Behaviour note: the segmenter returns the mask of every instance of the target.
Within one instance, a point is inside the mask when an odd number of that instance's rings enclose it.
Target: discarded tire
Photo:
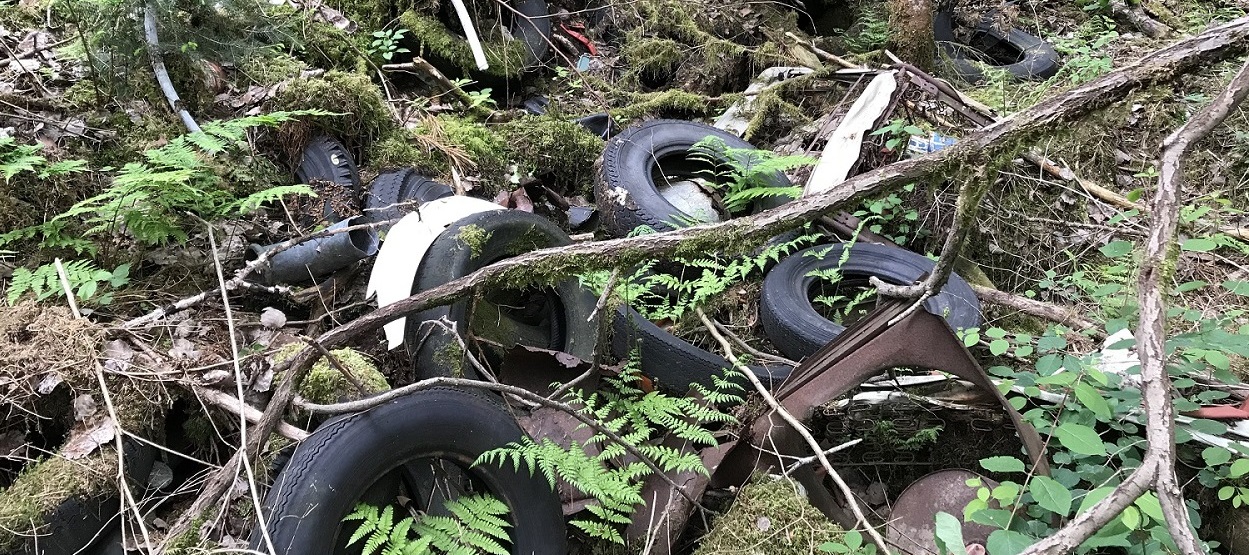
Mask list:
[[[718,355],[695,346],[676,337],[648,320],[633,309],[621,308],[617,312],[613,327],[612,347],[614,356],[620,359],[626,359],[636,346],[640,360],[640,372],[656,381],[659,387],[682,394],[687,393],[694,382],[712,388],[712,375],[736,375],[736,371],[730,362]],[[779,385],[788,375],[792,369],[783,365],[769,366],[750,366],[752,372],[769,388]]]
[[[827,319],[816,310],[809,298],[818,280],[811,272],[837,269],[846,248],[845,243],[808,248],[785,259],[766,275],[760,300],[760,318],[767,337],[779,351],[789,358],[799,360],[814,353],[844,330],[844,326]],[[934,269],[934,263],[926,257],[900,248],[866,243],[857,243],[850,247],[849,256],[840,267],[842,280],[865,282],[870,275],[892,284],[910,284]],[[953,328],[978,327],[982,321],[979,302],[970,286],[958,275],[952,274],[941,293],[927,300],[924,306],[931,313],[944,316]]]
[[[566,536],[559,497],[541,475],[508,465],[473,464],[482,453],[521,439],[523,433],[510,413],[496,401],[474,392],[445,388],[438,388],[412,393],[365,412],[328,422],[297,447],[290,462],[274,481],[264,503],[268,531],[278,555],[359,552],[359,542],[350,552],[345,545],[359,523],[342,521],[361,502],[376,506],[396,506],[396,521],[411,509],[439,515],[446,514],[444,501],[468,494],[489,493],[507,505],[511,554],[565,553]],[[264,540],[259,532],[252,532],[251,548],[265,552]],[[409,500],[405,507],[400,498]]]
[[[479,377],[464,356],[458,340],[445,328],[427,322],[445,319],[453,323],[462,338],[471,327],[475,335],[499,338],[498,342],[520,344],[565,352],[584,359],[590,358],[596,338],[595,326],[587,322],[597,300],[572,277],[551,287],[516,290],[500,288],[485,292],[477,301],[471,318],[469,299],[408,316],[405,336],[409,351],[414,353],[417,378],[456,375]],[[497,261],[541,248],[567,245],[571,242],[567,235],[545,218],[524,211],[505,210],[479,213],[460,220],[448,227],[431,244],[417,272],[413,285],[413,293],[429,289],[462,277]]]
[[[296,176],[300,183],[312,184],[318,191],[322,208],[321,218],[325,221],[338,221],[345,214],[350,214],[354,209],[355,202],[359,198],[361,185],[358,170],[352,157],[344,145],[335,139],[327,136],[317,136],[310,140],[304,150],[299,164],[296,170]],[[317,181],[330,183],[338,190],[329,190],[325,187],[315,187]]]
[[[413,168],[383,172],[371,182],[363,201],[364,221],[370,223],[384,222],[398,219],[412,210],[413,206],[455,194],[449,186],[436,182],[420,174]],[[379,227],[382,232],[389,228],[390,224]]]
[[[677,120],[654,120],[626,130],[609,140],[597,164],[594,191],[604,230],[614,236],[625,236],[639,226],[648,226],[657,231],[668,231],[683,223],[717,221],[722,218],[708,196],[699,192],[692,179],[709,177],[709,172],[725,171],[730,161],[748,167],[751,162],[745,155],[735,155],[731,161],[724,153],[713,153],[714,164],[690,158],[692,147],[707,137],[720,138],[729,149],[754,150],[753,146],[733,135],[704,124]],[[762,177],[762,185],[769,187],[792,187],[790,181],[780,172],[773,172]],[[789,199],[770,195],[755,202],[751,211],[755,212],[778,206]]]
[[[995,29],[988,18],[972,31],[971,39],[965,44],[958,41],[954,33],[952,15],[950,11],[938,11],[934,16],[934,35],[938,48],[938,65],[954,76],[971,83],[982,81],[985,77],[982,68],[974,62],[978,61],[1005,71],[1018,79],[1029,80],[1043,80],[1056,74],[1060,68],[1057,54],[1050,43],[1014,27],[1004,32]]]
[[[64,501],[46,516],[37,538],[33,538],[13,553],[24,555],[73,555],[89,549],[105,553],[111,540],[110,530],[119,524],[118,516],[122,508],[122,501],[117,491],[89,497],[73,497]],[[154,462],[156,452],[154,448],[134,440],[126,439],[123,444],[127,479],[136,493],[145,484]]]

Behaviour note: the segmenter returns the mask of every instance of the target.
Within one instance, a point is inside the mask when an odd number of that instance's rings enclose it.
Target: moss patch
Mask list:
[[[742,488],[729,512],[714,521],[712,530],[703,540],[695,555],[743,554],[750,555],[805,555],[819,552],[818,546],[826,542],[839,540],[844,534],[841,528],[829,520],[797,493],[797,485],[787,479],[776,480],[763,475]]]
[[[352,382],[348,379],[323,356],[312,367],[304,377],[297,389],[300,395],[309,401],[320,404],[329,404],[339,402],[346,398],[358,398],[362,395]],[[366,395],[387,391],[390,387],[385,378],[372,362],[359,352],[349,348],[330,351],[333,356],[359,380],[366,390]],[[303,344],[293,344],[301,348]]]
[[[463,76],[481,73],[464,37],[451,31],[438,18],[408,10],[399,16],[400,27],[409,29],[414,48],[410,47],[412,51],[447,70],[457,70]],[[484,74],[497,77],[517,77],[524,71],[529,48],[522,41],[499,38],[493,39],[482,36],[482,45],[489,67]],[[449,75],[453,76],[456,72],[452,71]]]
[[[397,127],[377,86],[366,75],[337,71],[330,71],[319,77],[294,79],[273,100],[272,110],[292,110],[319,109],[342,114],[336,117],[323,117],[306,120],[302,123],[337,137],[350,147],[359,147],[368,144]]]
[[[459,232],[456,237],[456,240],[468,247],[473,258],[479,257],[482,253],[483,247],[493,233],[487,232],[479,226],[475,225],[467,225],[460,228]]]
[[[504,136],[510,158],[519,165],[522,171],[545,177],[556,191],[571,194],[588,194],[592,186],[593,164],[604,148],[604,141],[575,122],[552,116],[525,116],[502,125],[499,132]]]
[[[39,526],[55,508],[68,499],[77,498],[86,498],[116,490],[116,454],[113,448],[102,448],[86,458],[72,461],[58,456],[54,456],[29,466],[10,487],[0,493],[0,548],[7,550],[17,547],[31,533],[32,523]]]

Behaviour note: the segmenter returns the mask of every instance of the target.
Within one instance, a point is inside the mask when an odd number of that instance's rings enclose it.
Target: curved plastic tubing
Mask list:
[[[305,242],[276,254],[261,267],[261,276],[266,283],[299,283],[334,272],[352,263],[378,253],[378,235],[375,229],[358,229],[342,233],[338,233]],[[357,217],[337,222],[330,226],[326,231],[344,228],[361,223]],[[254,257],[275,247],[276,245],[261,246],[253,244],[250,248]]]
[[[464,196],[452,196],[424,203],[393,225],[387,234],[386,240],[376,258],[366,291],[366,298],[376,293],[379,308],[392,304],[411,295],[414,279],[419,266],[432,242],[446,227],[463,218],[475,214],[504,208],[490,201]],[[384,330],[388,343],[388,349],[393,349],[403,343],[406,318],[402,317],[385,324]]]

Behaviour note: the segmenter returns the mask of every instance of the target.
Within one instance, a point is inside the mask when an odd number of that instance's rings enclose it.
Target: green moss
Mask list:
[[[801,108],[784,100],[777,91],[763,91],[755,100],[752,106],[754,112],[745,131],[744,138],[750,140],[762,137],[780,136],[794,127],[808,123],[810,119]]]
[[[475,225],[467,225],[462,227],[456,237],[458,241],[468,247],[473,258],[480,257],[484,246],[491,236],[492,232],[487,232],[479,226]]]
[[[713,521],[713,529],[702,541],[694,555],[747,554],[790,555],[804,555],[820,552],[818,547],[827,542],[840,540],[844,535],[844,531],[807,502],[797,491],[797,485],[787,479],[775,479],[765,476],[761,476],[742,488],[729,512]]]
[[[448,338],[435,350],[434,357],[435,364],[452,377],[460,378],[465,376],[464,367],[464,351],[458,343],[452,338]]]
[[[666,82],[671,79],[677,68],[684,60],[686,47],[671,39],[661,38],[642,37],[627,41],[620,51],[628,69],[624,76],[626,80],[651,83]]]
[[[479,72],[474,58],[464,37],[451,31],[438,18],[413,11],[407,11],[399,16],[400,27],[408,29],[416,47],[413,52],[435,62],[461,71],[465,76]],[[482,37],[482,44],[489,67],[484,73],[496,77],[517,77],[523,72],[528,54],[527,46],[522,41],[499,38],[492,40],[488,37]]]
[[[335,136],[350,146],[365,145],[397,128],[377,86],[364,74],[330,71],[320,77],[294,79],[273,100],[272,110],[289,110],[320,109],[344,115],[333,117],[320,117],[309,120],[309,124]]]
[[[451,167],[446,157],[438,152],[422,148],[416,136],[421,130],[395,129],[373,144],[365,155],[371,165],[379,169],[407,167],[415,167],[426,175],[437,176],[448,174]]]
[[[611,111],[612,116],[618,121],[625,122],[647,116],[693,116],[715,114],[720,112],[739,97],[739,95],[726,95],[715,98],[676,89],[652,93],[637,93],[625,94],[629,101],[628,105]]]
[[[305,63],[294,57],[283,52],[275,52],[271,50],[257,50],[241,60],[238,66],[240,72],[262,86],[272,86],[284,80],[296,78],[308,67]],[[317,36],[316,32],[309,35]]]
[[[330,25],[317,22],[310,22],[312,31],[306,34],[302,46],[302,57],[313,65],[326,69],[362,73],[368,73],[370,69],[367,61],[362,55],[367,49],[370,34],[362,32],[349,34]]]
[[[297,390],[302,397],[311,402],[321,404],[330,404],[339,402],[346,398],[359,398],[361,393],[350,380],[323,356],[312,367],[302,380]],[[363,355],[353,349],[345,348],[329,351],[365,388],[365,395],[377,393],[391,389],[385,378],[372,362]]]
[[[510,159],[519,165],[522,170],[550,178],[545,181],[557,185],[556,190],[568,194],[588,194],[592,186],[593,164],[603,150],[603,140],[578,124],[560,117],[549,116],[525,116],[500,126],[499,133],[503,135]]]
[[[72,461],[60,456],[53,456],[28,466],[10,487],[0,492],[0,550],[9,550],[21,544],[24,537],[32,532],[32,526],[39,526],[52,510],[68,499],[85,498],[111,490],[116,491],[116,451],[109,446],[100,449],[86,458]]]

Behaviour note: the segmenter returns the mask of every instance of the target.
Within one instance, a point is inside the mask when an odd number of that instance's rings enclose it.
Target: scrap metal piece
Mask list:
[[[996,482],[965,469],[947,469],[931,473],[910,484],[897,499],[893,506],[885,536],[886,540],[904,553],[911,555],[928,555],[940,552],[935,541],[935,517],[938,512],[944,512],[954,515],[962,515],[965,507],[976,498],[977,488],[967,486],[968,479],[980,479],[984,487],[995,488]],[[966,545],[978,544],[985,547],[989,535],[996,528],[972,522],[963,522],[962,535]]]

